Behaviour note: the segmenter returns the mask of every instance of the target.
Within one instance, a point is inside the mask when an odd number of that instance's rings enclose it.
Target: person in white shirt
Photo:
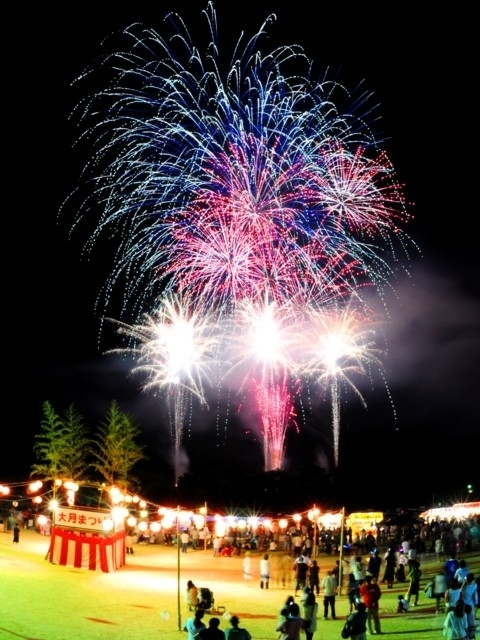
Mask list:
[[[461,589],[462,598],[465,605],[465,612],[466,612],[469,630],[469,638],[474,638],[476,625],[475,623],[476,611],[476,607],[478,607],[479,599],[478,588],[473,573],[469,572]]]
[[[336,619],[335,600],[336,600],[335,596],[337,589],[337,585],[336,580],[330,570],[325,577],[322,582],[322,586],[324,595],[324,619],[327,619],[329,610],[330,609],[332,619]]]
[[[462,601],[458,601],[453,611],[450,611],[447,615],[444,622],[444,637],[454,640],[455,639],[462,639],[467,637],[468,627],[468,620],[464,610],[465,606]]]
[[[454,577],[458,582],[461,586],[466,580],[467,576],[470,571],[465,560],[463,559],[459,561],[459,566],[455,572]]]
[[[260,588],[263,589],[263,588],[268,589],[269,587],[269,582],[271,569],[271,565],[268,554],[264,554],[263,558],[260,561]]]

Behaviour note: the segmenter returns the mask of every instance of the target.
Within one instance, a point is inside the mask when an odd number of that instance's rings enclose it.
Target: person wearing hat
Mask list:
[[[251,634],[244,628],[239,627],[240,619],[235,615],[230,618],[230,626],[225,631],[225,640],[252,640]]]

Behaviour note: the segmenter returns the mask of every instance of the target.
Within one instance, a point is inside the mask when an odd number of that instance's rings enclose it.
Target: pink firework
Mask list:
[[[341,143],[332,143],[320,149],[321,169],[315,176],[315,192],[322,204],[322,211],[325,226],[339,232],[346,232],[361,238],[373,239],[386,234],[401,234],[399,223],[407,221],[410,217],[406,210],[403,193],[403,186],[396,181],[393,167],[384,150],[373,160],[365,156],[365,149],[360,146],[353,152],[347,151]]]
[[[265,471],[279,470],[283,469],[285,453],[285,437],[287,428],[291,425],[296,425],[296,415],[294,409],[293,395],[288,386],[289,373],[285,370],[277,374],[274,379],[257,381],[253,380],[254,397],[261,416],[261,433],[264,455]]]

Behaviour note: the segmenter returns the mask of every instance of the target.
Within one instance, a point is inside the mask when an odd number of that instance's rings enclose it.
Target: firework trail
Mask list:
[[[265,471],[283,469],[285,448],[284,442],[287,427],[294,422],[295,415],[290,384],[290,373],[293,361],[292,344],[292,304],[285,304],[281,307],[267,299],[257,302],[246,299],[240,301],[229,325],[226,360],[232,363],[225,375],[226,382],[240,371],[240,383],[234,382],[232,386],[236,386],[240,391],[246,388],[252,392],[252,397],[261,416],[261,425],[260,434],[263,445]]]
[[[122,49],[107,50],[100,68],[104,88],[82,101],[73,114],[84,128],[80,139],[89,144],[89,158],[83,174],[94,187],[84,200],[81,186],[66,202],[78,211],[74,229],[94,220],[84,251],[90,251],[103,237],[118,238],[113,269],[100,297],[107,308],[116,289],[122,290],[121,318],[128,314],[137,319],[150,312],[159,296],[181,296],[183,305],[194,312],[197,323],[205,316],[223,328],[222,340],[228,342],[249,328],[238,322],[247,304],[253,309],[267,302],[278,310],[288,308],[291,322],[301,323],[324,306],[337,308],[367,285],[381,296],[394,275],[400,254],[407,257],[410,240],[401,229],[410,217],[395,172],[367,122],[374,119],[375,106],[370,106],[370,94],[351,95],[341,84],[325,76],[313,80],[311,63],[300,46],[283,46],[263,55],[259,46],[272,15],[249,40],[240,35],[229,62],[220,58],[214,5],[210,2],[203,14],[207,22],[209,42],[204,54],[196,47],[182,19],[174,13],[167,17],[170,38],[136,23],[122,32]],[[279,396],[291,364],[252,367],[247,378],[255,381],[257,400],[263,407],[275,405],[264,398]],[[140,350],[140,367],[148,376],[147,388],[171,384],[169,361],[157,359],[152,349]],[[267,453],[269,443],[281,440],[285,425],[268,418],[268,424],[278,426],[265,428],[266,458],[281,462],[279,455]],[[199,372],[181,378],[181,384],[201,398],[203,394]],[[143,344],[153,328],[147,322],[147,337],[138,326],[132,335]],[[278,408],[286,420],[290,400],[283,401]],[[351,103],[351,111],[340,112],[336,104]],[[80,82],[95,76],[96,69],[81,75]],[[337,463],[339,418],[335,420]],[[335,387],[332,394],[339,404],[339,390]],[[295,73],[283,73],[294,65]],[[333,383],[339,377],[328,373]],[[233,335],[226,327],[236,326]]]
[[[169,390],[167,397],[170,427],[170,434],[173,446],[173,457],[175,480],[175,486],[178,486],[178,482],[181,475],[182,464],[181,457],[184,429],[188,413],[192,416],[192,397],[185,387],[178,385],[172,385]]]
[[[286,430],[290,424],[296,425],[296,417],[293,400],[293,394],[289,387],[290,377],[288,371],[284,370],[281,375],[277,375],[274,380],[266,381],[264,377],[258,382],[253,380],[254,395],[261,417],[262,424],[261,433],[264,455],[264,471],[281,470],[284,466]]]
[[[169,410],[171,435],[174,452],[175,481],[177,484],[180,473],[180,457],[186,416],[192,401],[192,396],[197,397],[201,404],[207,405],[204,392],[204,381],[209,379],[211,366],[213,365],[217,339],[205,313],[200,319],[194,312],[184,305],[182,299],[164,297],[159,302],[155,313],[144,317],[143,322],[131,326],[117,321],[119,334],[127,338],[132,346],[112,351],[132,355],[136,361],[132,374],[140,373],[146,380],[143,388],[165,391]]]
[[[380,326],[374,321],[371,313],[363,306],[350,301],[346,307],[338,308],[325,308],[318,311],[311,311],[309,324],[305,326],[298,348],[301,354],[298,365],[304,377],[316,380],[320,384],[330,389],[335,465],[339,463],[339,449],[342,387],[346,387],[354,391],[364,407],[368,406],[354,379],[367,378],[372,380],[372,370],[379,372],[384,382],[382,358],[384,354],[378,347],[377,333]]]

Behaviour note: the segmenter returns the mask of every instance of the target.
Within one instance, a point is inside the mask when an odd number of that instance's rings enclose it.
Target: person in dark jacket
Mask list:
[[[367,617],[366,606],[363,602],[359,602],[356,606],[356,611],[352,612],[347,618],[347,623],[346,623],[351,631],[351,636],[350,636],[352,640],[366,640],[367,622]]]

